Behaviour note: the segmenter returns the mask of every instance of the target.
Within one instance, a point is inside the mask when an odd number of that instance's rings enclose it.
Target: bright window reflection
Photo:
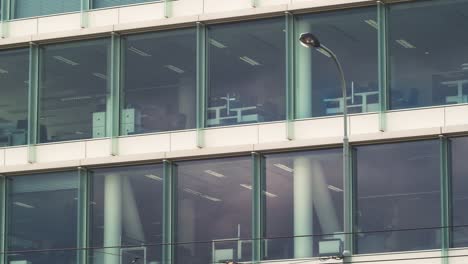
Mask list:
[[[468,37],[465,30],[468,26],[468,1],[457,1],[438,0],[434,1],[419,1],[412,3],[389,5],[389,41],[388,45],[390,58],[390,109],[396,109],[446,104],[468,103],[468,66],[467,47]]]
[[[331,150],[323,150],[266,155],[266,190],[263,195],[266,202],[266,235],[269,239],[264,241],[267,252],[263,259],[287,259],[317,256],[325,253],[319,251],[319,244],[331,241],[339,241],[343,238],[341,233],[343,229],[343,187],[342,154],[341,148]],[[278,239],[274,237],[292,237]]]
[[[64,249],[77,248],[78,195],[79,181],[78,173],[74,172],[68,172],[52,173],[24,176],[7,177],[7,204],[8,208],[7,245],[8,251],[26,251],[10,254],[7,261],[26,261],[23,263],[46,264],[55,263],[74,264],[77,260],[76,250],[59,250]]]
[[[296,17],[296,32],[295,36],[297,40],[302,32],[311,32],[318,37],[321,43],[332,50],[337,56],[344,70],[348,96],[347,101],[349,113],[374,112],[379,110],[379,100],[377,46],[377,23],[375,7],[329,12],[299,16]],[[316,116],[334,115],[343,113],[343,105],[344,101],[342,97],[340,75],[332,59],[328,54],[304,47],[296,40],[296,110],[296,118],[305,118]]]
[[[6,50],[0,52],[0,147],[4,146],[23,145],[27,144],[28,116],[28,102],[29,58],[29,49],[18,49],[16,50]]]
[[[130,134],[154,132],[171,131],[191,128],[195,128],[196,111],[196,29],[178,29],[178,30],[146,34],[126,36],[123,43],[125,57],[123,89],[124,93],[121,115],[121,134],[126,135]]]
[[[13,18],[23,18],[37,16],[41,16],[68,12],[79,11],[81,3],[80,0],[11,0],[11,13]]]
[[[90,211],[92,216],[91,229],[91,246],[98,248],[92,252],[93,258],[93,263],[131,263],[136,257],[143,263],[158,263],[161,259],[161,246],[157,246],[162,242],[162,206],[163,170],[162,165],[146,165],[144,166],[136,166],[101,169],[97,169],[90,172],[92,176],[92,190],[90,204]],[[129,262],[119,262],[127,258]]]
[[[251,176],[252,170],[250,157],[241,157],[237,158],[226,158],[210,160],[179,162],[177,166],[177,215],[176,242],[181,244],[176,247],[176,260],[177,264],[188,263],[198,264],[217,263],[227,260],[246,261],[251,261],[251,213],[252,185]]]
[[[109,95],[109,75],[110,68],[109,64],[110,42],[108,38],[96,40],[41,46],[40,53],[41,64],[39,94],[39,139],[40,143],[102,137],[106,136],[106,120],[107,102]]]
[[[217,126],[281,120],[285,119],[285,44],[284,17],[271,19],[209,26],[208,31],[208,99],[207,118],[206,122],[207,126]]]
[[[366,253],[419,250],[438,248],[440,244],[440,190],[439,141],[432,140],[356,147],[357,191],[356,229],[357,253]],[[403,229],[413,229],[401,231]]]

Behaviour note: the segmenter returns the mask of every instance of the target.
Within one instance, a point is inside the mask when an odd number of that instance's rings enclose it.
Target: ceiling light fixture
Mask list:
[[[210,175],[214,176],[218,178],[223,178],[226,176],[222,174],[211,170],[205,170],[204,172]]]
[[[416,47],[407,41],[403,39],[399,39],[397,40],[396,41],[396,42],[405,48],[412,49],[416,48]]]
[[[179,74],[183,74],[185,71],[180,68],[177,67],[173,65],[165,65],[164,67],[168,68],[168,69],[173,71]]]
[[[285,165],[280,163],[275,163],[277,164],[273,164],[274,166],[278,168],[292,173],[294,170],[291,168]]]
[[[278,195],[268,192],[264,191],[263,193],[268,197],[274,198],[279,196]],[[240,186],[249,190],[252,190],[253,187],[250,185],[244,184],[240,184]]]
[[[101,73],[92,73],[92,75],[98,78],[105,80],[107,80],[107,76]]]
[[[209,39],[209,43],[214,46],[218,48],[226,48],[227,46],[213,39]]]
[[[132,46],[133,47],[131,47],[127,49],[141,56],[145,57],[149,57],[153,56],[147,53]]]
[[[378,29],[378,24],[375,20],[371,19],[367,19],[369,20],[365,20],[363,21],[372,27],[376,29]]]
[[[14,204],[20,207],[31,209],[35,208],[34,206],[20,202],[15,202],[12,204]]]
[[[188,188],[184,188],[184,191],[193,195],[209,200],[215,202],[221,202],[222,200],[218,198],[213,197],[199,192]]]
[[[244,56],[240,57],[241,60],[253,66],[258,66],[262,65],[258,62],[246,56]]]
[[[8,72],[8,71],[0,68],[0,74],[7,74]]]
[[[146,174],[148,175],[143,175],[146,177],[150,179],[156,180],[159,181],[163,181],[163,178],[159,176],[152,174]]]
[[[343,192],[343,190],[337,187],[332,185],[328,185],[327,188],[333,191],[338,192]]]
[[[71,65],[72,66],[76,66],[80,64],[76,62],[61,56],[53,56],[53,58],[64,63]]]

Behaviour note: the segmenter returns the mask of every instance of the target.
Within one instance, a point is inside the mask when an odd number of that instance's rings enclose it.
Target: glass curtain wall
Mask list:
[[[341,114],[343,113],[343,101],[340,75],[331,57],[324,52],[320,52],[314,49],[303,47],[297,40],[302,32],[313,32],[323,45],[331,49],[336,55],[342,65],[346,80],[348,113],[374,112],[379,110],[378,64],[377,43],[378,38],[376,13],[378,9],[371,7],[296,16],[295,53],[296,68],[295,94],[296,92],[295,118],[303,118]]]
[[[252,257],[251,229],[252,219],[252,166],[251,157],[237,157],[233,158],[224,158],[205,160],[177,162],[177,196],[176,249],[176,263],[180,264],[187,263],[199,264],[212,263],[218,263],[229,260],[240,261],[251,261]]]
[[[0,139],[0,147],[5,146],[25,145],[27,143],[28,123],[28,95],[29,73],[29,48],[0,51]]]
[[[342,149],[330,149],[328,150],[319,150],[265,155],[265,173],[266,181],[264,195],[266,212],[265,221],[265,236],[268,238],[264,240],[266,250],[264,260],[280,259],[305,258],[324,254],[319,249],[319,244],[333,241],[341,243],[343,228],[343,182]]]
[[[90,229],[90,246],[95,248],[91,253],[91,263],[99,264],[124,263],[161,263],[161,259],[163,195],[163,165],[158,164],[154,165],[146,165],[97,169],[90,171],[92,188],[89,202],[91,218]]]
[[[208,127],[281,120],[285,120],[285,28],[284,17],[227,24],[211,25],[207,26],[207,47],[208,57],[207,61],[208,93],[206,123]]]
[[[73,264],[77,262],[77,238],[79,177],[76,171],[65,172],[47,173],[24,176],[7,177],[7,232],[6,237],[8,253],[6,263],[23,263],[46,264],[54,263]]]
[[[124,59],[122,75],[123,79],[123,97],[121,116],[121,135],[141,133],[171,131],[195,128],[196,114],[196,32],[193,28],[126,36],[122,38]]]
[[[94,8],[102,8],[116,6],[122,5],[126,5],[140,3],[155,2],[159,2],[163,0],[92,0],[93,9]]]
[[[468,36],[465,30],[468,26],[468,1],[462,0],[453,1],[439,0],[432,1],[421,1],[389,5],[388,17],[389,25],[388,45],[390,73],[390,108],[395,109],[464,103],[468,103]]]
[[[356,225],[355,229],[356,253],[370,253],[420,250],[440,248],[441,203],[440,182],[440,149],[438,140],[421,141],[363,146],[355,147],[356,177],[356,201],[357,207],[355,213]]]
[[[12,19],[47,15],[63,13],[78,11],[80,11],[81,4],[81,0],[10,0],[10,11]]]
[[[40,47],[40,70],[39,93],[39,143],[102,137],[106,136],[106,117],[107,105],[110,95],[110,43],[109,38],[90,40],[77,42],[46,45]]]
[[[461,137],[450,139],[451,153],[450,161],[451,163],[451,180],[452,216],[452,220],[451,225],[453,226],[452,231],[452,247],[468,247],[468,213],[466,210],[466,203],[468,199],[468,195],[466,186],[468,186],[468,165],[464,158],[468,155],[468,137]]]

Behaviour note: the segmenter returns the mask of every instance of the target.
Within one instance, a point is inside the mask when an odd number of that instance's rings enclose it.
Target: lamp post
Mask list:
[[[349,150],[348,125],[347,100],[347,95],[346,84],[343,70],[337,56],[328,48],[321,44],[318,38],[311,33],[302,33],[299,38],[300,42],[304,47],[317,49],[329,55],[333,60],[340,74],[342,92],[343,102],[343,129],[344,127],[343,136],[343,169],[344,199],[345,203],[344,210],[344,247],[343,256],[349,256],[351,251],[351,209],[352,204],[351,189],[352,183],[349,174],[349,158],[348,160]]]

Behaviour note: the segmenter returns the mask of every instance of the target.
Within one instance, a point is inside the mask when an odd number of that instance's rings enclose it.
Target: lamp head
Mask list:
[[[308,33],[303,33],[301,34],[299,39],[302,45],[308,48],[312,47],[313,48],[320,48],[321,45],[320,42],[316,36],[315,37],[312,33],[306,32]]]

